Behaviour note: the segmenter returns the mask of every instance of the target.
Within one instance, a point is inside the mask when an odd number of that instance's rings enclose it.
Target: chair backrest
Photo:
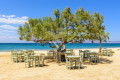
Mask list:
[[[92,57],[90,56],[94,57],[98,57],[99,55],[99,53],[95,52],[91,52],[89,56]]]
[[[42,53],[41,55],[40,53],[40,60],[44,60],[45,56],[46,55]]]
[[[43,53],[41,53],[40,56],[44,56],[45,58],[45,54]]]
[[[75,55],[74,51],[72,50],[74,49],[67,49],[66,52],[67,54],[67,52],[72,54],[70,55]]]
[[[85,51],[79,50],[79,56],[82,52],[83,55]]]
[[[84,54],[85,51],[79,50],[79,54],[81,62],[83,62]]]
[[[27,52],[31,54],[35,54],[34,51],[35,50],[28,50]]]
[[[70,55],[66,54],[65,54],[65,59],[67,63],[68,61],[67,55],[68,56]]]
[[[68,60],[67,56],[70,56],[74,54],[71,53],[66,53],[65,56],[66,63]]]
[[[90,52],[90,50],[83,50],[86,52]]]
[[[102,49],[102,53],[105,54],[103,53],[107,53],[107,49]]]
[[[25,52],[24,55],[24,60],[26,60],[30,59],[30,55],[32,55],[28,52]]]
[[[51,50],[47,51],[47,56],[53,56],[55,52],[54,50]]]
[[[73,52],[73,49],[67,49],[66,52]]]
[[[107,54],[108,56],[112,54],[111,51],[112,53],[111,49],[107,49]]]
[[[99,54],[97,52],[93,52],[90,54],[97,55]]]
[[[13,52],[12,55],[12,57],[17,57],[18,56],[16,52]]]
[[[16,50],[12,50],[11,52],[11,56],[17,56],[17,51]]]

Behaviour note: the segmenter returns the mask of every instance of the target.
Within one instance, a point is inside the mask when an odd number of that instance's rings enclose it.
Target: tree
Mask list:
[[[54,10],[54,14],[55,16],[54,18],[50,17],[51,16],[35,19],[31,18],[25,23],[23,27],[21,26],[19,26],[18,33],[20,36],[19,40],[33,41],[37,43],[41,43],[39,44],[43,46],[46,44],[49,44],[50,47],[55,48],[57,47],[57,51],[60,52],[65,51],[66,49],[65,43],[80,43],[84,42],[84,41],[89,39],[90,40],[94,40],[98,37],[95,37],[92,35],[96,34],[96,29],[93,30],[93,27],[96,28],[95,26],[96,22],[95,24],[96,21],[93,21],[96,19],[88,12],[90,11],[84,11],[83,7],[77,10],[76,10],[75,14],[72,13],[69,7],[68,6],[65,10],[60,13],[59,10],[60,9]],[[60,44],[56,44],[59,42],[60,42]],[[53,43],[54,45],[50,44]],[[102,35],[104,35],[103,33]]]
[[[102,45],[102,41],[106,42],[107,40],[108,38],[109,40],[109,34],[111,34],[107,32],[106,34],[105,31],[105,25],[103,25],[104,19],[104,17],[98,13],[96,12],[95,12],[93,17],[94,19],[94,23],[95,29],[96,29],[94,33],[95,33],[95,39],[98,40],[99,40],[100,44],[99,52],[101,55],[101,51],[102,47],[101,49]]]

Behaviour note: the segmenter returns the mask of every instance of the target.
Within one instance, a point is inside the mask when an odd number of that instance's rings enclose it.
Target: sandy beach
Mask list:
[[[65,65],[65,63],[61,63],[59,64],[51,60],[45,60],[45,65],[47,65],[43,67],[39,67],[33,68],[35,67],[29,68],[25,68],[25,64],[24,62],[18,63],[14,63],[11,61],[10,54],[12,53],[8,52],[0,52],[0,80],[120,80],[120,50],[117,49],[119,48],[110,48],[115,52],[113,56],[109,57],[103,57],[103,61],[102,61],[99,63],[94,65],[86,64],[81,65],[85,68],[79,70],[79,69],[68,70]],[[41,53],[45,53],[46,55],[47,51],[46,50],[42,50],[40,51],[35,51],[35,53],[39,54]],[[78,55],[78,49],[75,49],[75,54]],[[89,50],[94,51],[98,52],[98,49],[91,49]]]

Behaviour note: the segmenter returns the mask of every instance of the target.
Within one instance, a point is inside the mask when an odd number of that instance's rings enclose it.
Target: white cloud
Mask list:
[[[19,28],[9,25],[0,25],[0,29],[17,29]]]
[[[15,39],[20,38],[17,36],[0,36],[0,38],[9,39],[13,38],[12,39],[14,38]]]
[[[0,38],[5,38],[7,36],[0,36]]]
[[[9,16],[5,15],[0,15],[0,23],[13,24],[25,24],[23,23],[27,22],[28,18],[27,16],[17,17],[14,15],[7,15]]]
[[[4,30],[0,30],[0,36],[7,36],[7,37],[15,35],[13,36],[17,36],[17,31]]]
[[[19,35],[17,35],[17,31],[18,27],[17,26],[21,25],[28,21],[28,17],[26,16],[18,17],[15,15],[0,15],[0,25],[1,23],[0,28],[0,43],[3,42],[14,42],[12,43],[17,42],[23,42],[19,40]]]
[[[17,35],[17,28],[9,25],[5,26],[7,25],[3,26],[0,26],[0,36],[8,36],[8,37],[12,35]]]
[[[6,18],[17,17],[14,15],[0,15],[0,17],[6,17],[4,18],[8,17]]]
[[[21,17],[17,17],[17,19],[22,19],[20,20],[24,19],[22,20],[26,19],[25,20],[29,18],[27,16],[23,16]]]

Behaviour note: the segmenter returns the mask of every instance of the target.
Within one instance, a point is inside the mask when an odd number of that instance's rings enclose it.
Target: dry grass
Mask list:
[[[113,51],[111,51],[111,53],[116,53]]]
[[[120,49],[116,49],[119,50],[120,50]]]

